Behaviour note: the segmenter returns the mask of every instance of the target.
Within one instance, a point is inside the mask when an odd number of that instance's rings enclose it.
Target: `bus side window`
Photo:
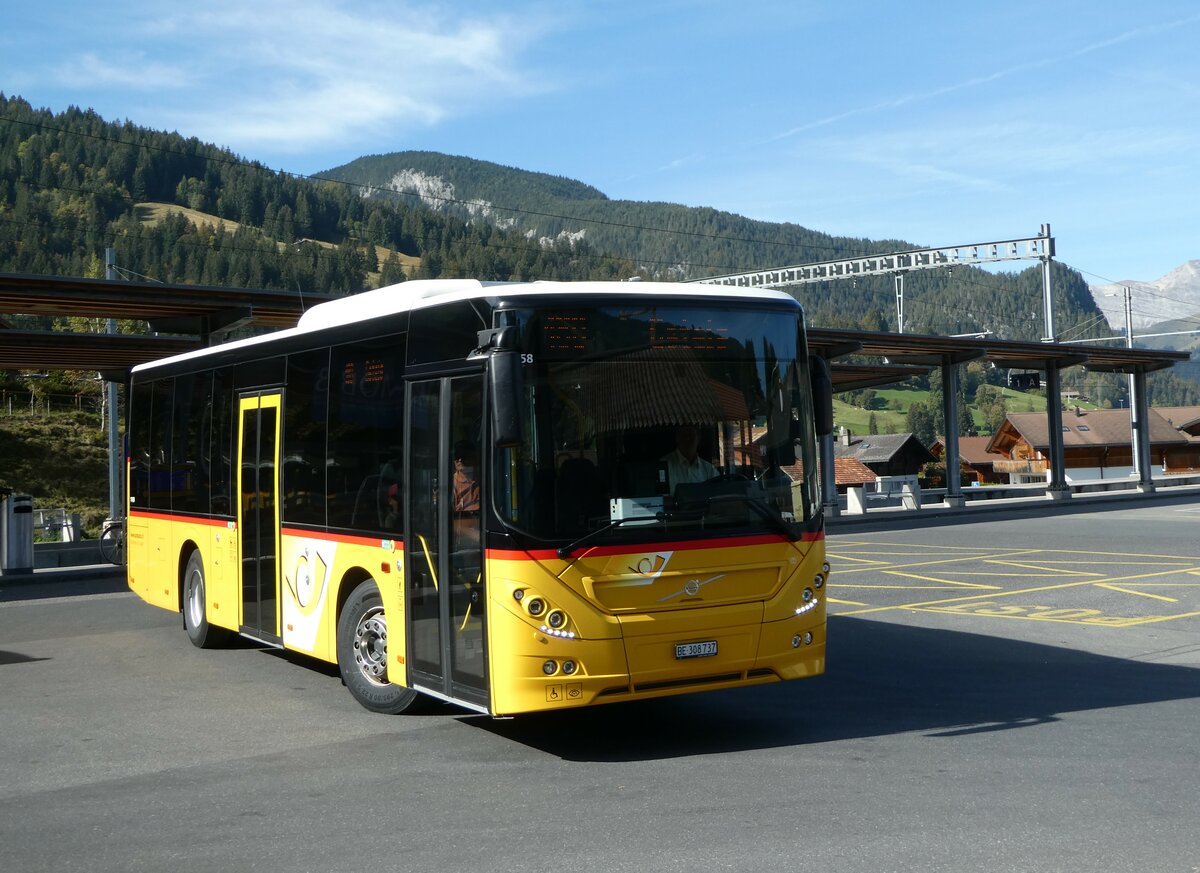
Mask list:
[[[211,511],[216,515],[231,515],[233,504],[231,498],[233,484],[233,428],[234,424],[233,407],[232,368],[224,368],[213,372],[210,424],[211,455],[210,466],[211,473],[210,490]]]
[[[332,348],[330,362],[329,383],[327,465],[329,479],[327,515],[329,527],[365,531],[400,530],[399,509],[403,501],[397,498],[395,514],[389,519],[388,491],[396,484],[396,497],[401,498],[398,443],[402,437],[404,335],[393,335]]]
[[[326,523],[327,481],[326,447],[329,373],[329,349],[320,349],[315,351],[292,354],[288,356],[283,433],[283,519],[288,523],[311,524],[323,527]]]

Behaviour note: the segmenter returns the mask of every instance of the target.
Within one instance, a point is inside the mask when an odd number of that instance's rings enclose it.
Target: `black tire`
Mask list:
[[[207,621],[206,608],[205,578],[202,558],[198,551],[194,551],[189,558],[183,577],[182,608],[185,628],[191,642],[199,648],[214,648],[225,645],[234,635],[226,629],[213,626]]]
[[[397,714],[410,710],[417,704],[420,694],[414,690],[388,682],[387,623],[380,594],[375,583],[368,579],[354,589],[345,604],[338,621],[337,636],[337,659],[343,682],[358,702],[371,711],[388,714]]]

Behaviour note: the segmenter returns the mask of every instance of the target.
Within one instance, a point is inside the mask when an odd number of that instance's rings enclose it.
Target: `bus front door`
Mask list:
[[[277,473],[279,466],[280,393],[258,392],[242,395],[239,400],[238,449],[238,491],[239,495],[238,518],[242,604],[241,630],[248,635],[275,642],[279,641],[278,600],[279,481]]]
[[[478,374],[411,382],[407,394],[408,462],[405,557],[407,635],[410,681],[414,686],[437,695],[486,708],[489,700],[486,668],[485,587],[482,536],[482,493],[480,485],[483,379]]]

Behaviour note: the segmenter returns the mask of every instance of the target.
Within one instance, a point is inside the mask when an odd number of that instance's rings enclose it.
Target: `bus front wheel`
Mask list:
[[[213,626],[207,621],[206,608],[205,578],[202,558],[199,551],[194,551],[190,556],[184,572],[182,601],[184,625],[191,642],[199,648],[214,648],[227,643],[231,636],[227,630]]]
[[[417,691],[388,682],[387,620],[378,588],[372,580],[365,580],[354,589],[345,604],[338,621],[337,642],[337,658],[342,680],[356,700],[371,711],[389,714],[401,713],[413,707],[420,695]]]

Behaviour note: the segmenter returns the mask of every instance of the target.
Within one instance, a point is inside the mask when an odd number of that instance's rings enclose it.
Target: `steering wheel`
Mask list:
[[[749,477],[742,473],[738,472],[724,472],[705,481],[708,483],[716,483],[732,481],[743,481],[747,482],[752,481]]]

